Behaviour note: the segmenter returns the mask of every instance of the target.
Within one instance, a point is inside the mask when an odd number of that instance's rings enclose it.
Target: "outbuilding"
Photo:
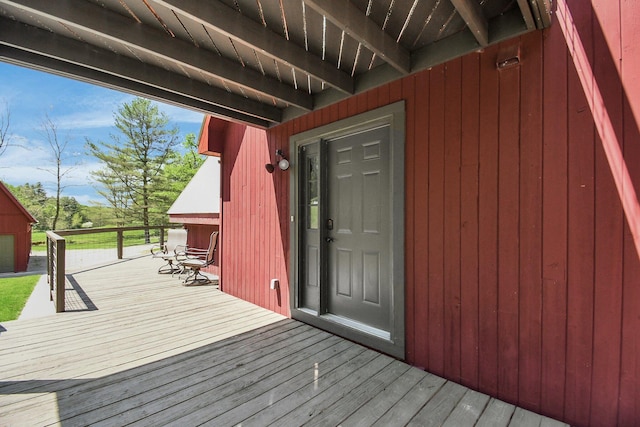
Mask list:
[[[32,225],[37,221],[16,198],[2,182],[0,182],[0,273],[26,271],[28,264],[31,246],[31,237]]]
[[[220,225],[220,162],[218,157],[208,157],[175,201],[167,212],[171,223],[181,223],[188,231],[187,243],[190,248],[207,248],[212,231],[219,231]],[[204,271],[219,276],[219,260],[216,253],[216,259],[213,265],[207,267]]]

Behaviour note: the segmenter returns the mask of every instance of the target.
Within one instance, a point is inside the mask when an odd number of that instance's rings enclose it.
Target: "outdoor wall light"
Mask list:
[[[276,159],[280,158],[280,159],[277,163],[278,167],[283,171],[285,171],[290,167],[290,163],[284,154],[283,150],[278,149],[275,151]],[[273,173],[275,169],[275,165],[270,163],[266,164],[265,165],[265,169],[266,169],[268,173]]]
[[[288,170],[290,164],[288,160],[284,154],[282,150],[276,150],[276,156],[279,156],[280,158],[278,165],[279,168],[284,171]]]

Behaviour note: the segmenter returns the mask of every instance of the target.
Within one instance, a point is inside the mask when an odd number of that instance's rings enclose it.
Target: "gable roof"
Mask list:
[[[220,214],[220,161],[218,157],[212,156],[207,158],[167,212],[169,215],[184,214]]]
[[[29,222],[33,224],[38,222],[26,209],[11,192],[0,180],[0,191],[2,191],[12,203],[16,206]]]

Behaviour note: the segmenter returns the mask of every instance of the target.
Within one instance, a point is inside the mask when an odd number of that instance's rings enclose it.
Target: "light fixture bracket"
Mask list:
[[[269,163],[265,164],[265,168],[268,173],[274,173],[276,164],[280,170],[285,171],[289,169],[290,163],[282,149],[276,149],[275,151],[276,163]]]

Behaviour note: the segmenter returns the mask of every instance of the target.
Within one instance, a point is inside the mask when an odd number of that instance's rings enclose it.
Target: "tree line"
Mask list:
[[[106,203],[93,206],[84,206],[78,203],[75,198],[63,195],[65,174],[73,167],[64,163],[67,141],[59,137],[55,123],[48,116],[43,124],[43,130],[53,154],[57,193],[49,197],[41,183],[7,186],[24,206],[39,222],[36,229],[54,229],[79,228],[89,223],[93,226],[158,225],[166,223],[168,209],[204,161],[204,157],[198,154],[196,136],[190,133],[180,141],[178,128],[171,125],[169,117],[160,111],[156,105],[143,98],[136,98],[119,107],[114,114],[114,125],[118,132],[110,135],[109,141],[85,139],[87,154],[98,159],[102,166],[91,174],[91,178],[98,193],[105,199]],[[8,129],[8,112],[0,122],[0,155],[6,145]]]
[[[5,184],[7,187],[20,202],[39,222],[33,227],[37,230],[49,230],[54,228],[53,224],[56,213],[56,205],[59,204],[57,224],[57,229],[80,228],[84,222],[89,221],[90,212],[73,197],[61,196],[58,204],[56,198],[52,196],[48,196],[42,183],[38,182],[34,184],[28,183],[16,186]]]

